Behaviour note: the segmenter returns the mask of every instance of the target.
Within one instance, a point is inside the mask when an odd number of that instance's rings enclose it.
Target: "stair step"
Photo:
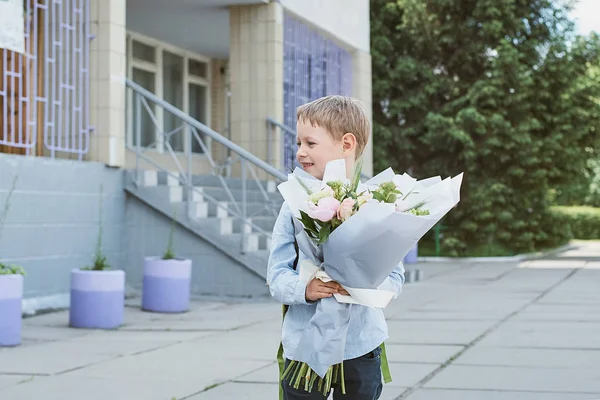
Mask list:
[[[260,190],[261,186],[266,192],[276,193],[277,191],[276,187],[281,182],[274,180],[259,180],[259,184],[255,179],[249,177],[246,181],[247,190]],[[221,181],[218,176],[202,175],[194,175],[192,181],[194,186],[213,187],[222,187]],[[234,189],[242,189],[243,185],[243,182],[241,178],[223,178],[229,188]]]
[[[186,188],[182,186],[153,186],[140,189],[153,194],[150,195],[166,199],[171,203],[187,202],[188,197]],[[220,202],[232,203],[228,194],[224,189],[198,187],[192,192],[191,197],[194,202],[204,202],[214,203],[208,199],[213,199]],[[274,208],[279,209],[283,203],[282,197],[278,195],[265,200],[264,195],[257,191],[248,191],[247,196],[248,204],[264,204],[264,208],[268,202],[270,208]],[[232,191],[233,198],[241,207],[242,199],[242,195],[241,191]],[[236,209],[234,205],[232,209]]]
[[[140,174],[141,186],[145,187],[166,186],[183,186],[185,183],[185,176],[178,171],[172,171],[168,173],[164,171],[148,170],[140,170]],[[268,193],[277,193],[277,186],[280,182],[274,178],[270,179],[265,179],[257,181],[250,175],[246,181],[247,190],[258,190],[263,189]],[[223,187],[221,179],[217,176],[211,175],[193,175],[192,182],[194,186],[215,187]],[[242,189],[243,183],[241,178],[230,178],[222,177],[228,187],[232,189]],[[136,174],[134,169],[125,171],[130,175],[131,182],[135,182]]]
[[[270,236],[280,207],[283,201],[277,191],[269,194],[269,199],[265,199],[263,193],[258,190],[258,185],[248,182],[248,190],[247,217],[262,230],[268,234],[259,233],[257,229],[244,225],[231,211],[236,209],[230,201],[219,179],[215,177],[194,177],[194,181],[198,186],[202,183],[206,184],[188,195],[186,187],[174,178],[168,178],[166,173],[154,173],[141,171],[141,175],[136,176],[135,171],[124,170],[125,189],[128,195],[146,204],[168,218],[172,218],[175,214],[179,225],[194,233],[199,238],[219,249],[229,261],[234,260],[260,276],[262,280],[266,277],[270,243]],[[241,208],[242,181],[226,179],[234,196]],[[220,200],[223,208],[220,212],[217,205],[207,199],[209,195]],[[194,243],[187,243],[187,251],[193,251]],[[273,183],[271,189],[277,189]],[[143,185],[137,185],[143,180]],[[187,197],[191,200],[188,204]]]
[[[204,229],[213,229],[223,235],[228,235],[236,233],[241,233],[242,227],[242,221],[236,218],[199,217],[194,219],[195,224],[196,223]],[[250,218],[250,221],[259,228],[266,232],[271,233],[276,219],[275,217],[257,217],[255,218]],[[257,233],[258,231],[250,225],[245,225],[245,233]]]
[[[244,251],[250,253],[261,251],[269,251],[270,241],[267,237],[261,234],[254,233],[244,235]],[[239,244],[242,238],[241,234],[237,233],[234,233],[229,235],[223,235],[224,238],[231,241],[239,246]]]
[[[193,196],[200,196],[205,195],[220,201],[230,201],[230,194],[237,201],[242,201],[243,195],[242,189],[230,189],[229,193],[222,187],[211,187],[197,186],[194,191]],[[270,201],[281,204],[283,203],[283,199],[279,193],[268,193],[265,199],[264,193],[258,190],[246,190],[246,197],[248,202],[259,202]]]
[[[226,218],[235,216],[238,211],[235,205],[229,202],[224,201],[217,203],[221,206],[211,202],[206,202],[208,205],[208,217]],[[273,213],[274,209],[265,203],[247,203],[246,208],[246,214],[248,218],[253,218],[261,216],[275,216]],[[241,213],[242,204],[239,201],[238,205]]]

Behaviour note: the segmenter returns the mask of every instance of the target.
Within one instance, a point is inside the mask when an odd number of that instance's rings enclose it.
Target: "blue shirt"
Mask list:
[[[284,356],[290,360],[294,360],[294,353],[303,331],[314,314],[316,309],[316,303],[310,303],[306,301],[305,294],[307,283],[300,281],[298,272],[294,270],[293,265],[296,255],[294,244],[295,240],[292,213],[288,206],[284,203],[275,224],[272,236],[270,255],[268,265],[267,284],[273,297],[278,301],[289,306],[282,327],[282,340]],[[352,359],[363,355],[375,349],[388,338],[387,324],[382,309],[376,309],[364,306],[356,306],[351,308],[351,315],[344,360]],[[399,264],[387,279],[396,292],[396,296],[400,293],[404,282],[404,270],[403,265]],[[307,257],[300,251],[299,258],[299,263]]]

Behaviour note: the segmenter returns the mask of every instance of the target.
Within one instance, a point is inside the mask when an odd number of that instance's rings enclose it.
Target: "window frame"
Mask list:
[[[206,98],[205,107],[206,121],[202,122],[207,126],[211,127],[211,112],[212,108],[211,89],[212,77],[211,58],[180,48],[168,43],[131,31],[127,31],[127,78],[132,80],[134,68],[155,74],[154,75],[155,95],[163,100],[163,52],[167,51],[183,58],[183,89],[182,96],[183,112],[189,115],[189,88],[191,84],[205,87]],[[156,63],[133,58],[133,47],[135,41],[154,48]],[[127,116],[129,133],[126,138],[126,142],[129,147],[134,147],[133,120],[133,96],[127,96],[127,103],[128,107]],[[201,77],[189,74],[189,60],[206,63],[206,77]],[[190,140],[191,133],[190,129],[184,129],[184,154],[188,154],[191,150],[190,145]],[[164,153],[166,149],[161,135],[156,132],[156,153]],[[164,130],[163,108],[157,107],[155,111],[157,121],[161,129]],[[204,134],[205,144],[210,156],[212,145],[211,138]],[[192,153],[198,156],[206,156],[206,153]],[[173,151],[177,154],[183,154],[177,151]]]

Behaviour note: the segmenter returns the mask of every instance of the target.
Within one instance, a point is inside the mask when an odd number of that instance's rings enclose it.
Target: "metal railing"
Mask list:
[[[299,165],[296,159],[296,153],[297,149],[296,140],[296,134],[295,130],[269,117],[267,120],[267,135],[268,145],[267,160],[269,164],[274,165],[275,159],[275,151],[278,151],[280,155],[279,169],[287,172],[292,170]],[[273,143],[281,143],[278,150],[273,149]],[[282,140],[277,140],[276,132],[279,131],[282,136]]]
[[[141,183],[140,166],[141,160],[168,174],[179,181],[186,188],[188,216],[192,217],[193,195],[194,191],[219,208],[225,208],[229,214],[241,222],[240,252],[246,252],[246,227],[250,227],[253,232],[270,238],[271,234],[253,223],[250,219],[253,215],[248,214],[248,181],[254,182],[263,200],[264,210],[270,215],[276,216],[278,210],[265,187],[268,182],[281,182],[287,180],[287,175],[272,166],[167,102],[130,80],[125,80],[133,107],[134,131],[134,145],[128,148],[136,153],[136,168],[137,184]],[[201,157],[207,161],[210,167],[210,174],[217,177],[234,209],[225,206],[216,199],[195,187],[193,165],[194,157]],[[149,117],[157,134],[157,140],[161,140],[170,159],[177,166],[178,174],[174,174],[167,168],[159,164],[152,155],[152,145],[143,148],[141,142],[143,125],[142,120],[143,114]],[[242,200],[238,202],[223,175],[225,170],[233,167],[239,164],[242,190]],[[171,114],[181,123],[173,131],[165,132],[158,122],[156,115],[158,111]],[[216,162],[208,146],[215,143],[222,145],[232,155],[224,165]],[[183,135],[187,144],[185,153],[175,153],[168,140],[172,135]],[[194,154],[192,143],[196,143],[203,151],[202,155]],[[180,155],[184,155],[185,167],[180,160]],[[259,179],[259,175],[269,177],[265,180]],[[156,111],[155,106],[161,109]]]
[[[25,55],[0,48],[0,151],[31,155],[48,155],[54,159],[57,152],[76,154],[80,161],[89,149],[90,122],[89,71],[90,40],[94,38],[90,31],[90,0],[33,0],[24,2],[25,24]]]

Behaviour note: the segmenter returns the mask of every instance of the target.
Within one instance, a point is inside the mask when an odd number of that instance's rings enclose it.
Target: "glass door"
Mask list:
[[[184,110],[184,103],[183,105],[184,94],[183,90],[184,86],[184,58],[168,51],[163,51],[163,99],[180,110]],[[178,118],[170,113],[165,111],[163,117],[164,131],[166,134],[173,133],[167,141],[175,152],[184,152],[184,131],[182,128],[182,121]]]
[[[141,147],[156,147],[155,145],[157,137],[156,125],[155,125],[151,116],[143,103],[140,102],[141,109],[139,114],[141,117],[140,121],[141,129]],[[155,92],[155,73],[136,67],[132,67],[132,80],[147,90],[153,93]],[[136,120],[138,102],[133,100],[132,109],[133,112],[132,125],[133,146],[137,145],[136,138],[138,121]],[[148,101],[148,105],[153,115],[156,115],[156,109],[154,104]]]
[[[189,115],[205,125],[208,125],[207,116],[208,107],[207,100],[207,89],[204,85],[193,83],[189,83],[188,99]],[[192,153],[202,153],[204,152],[196,137],[192,137]],[[203,140],[205,145],[209,148],[209,144],[206,139],[206,135],[199,131],[198,132],[200,139]],[[190,134],[194,134],[190,132]]]

